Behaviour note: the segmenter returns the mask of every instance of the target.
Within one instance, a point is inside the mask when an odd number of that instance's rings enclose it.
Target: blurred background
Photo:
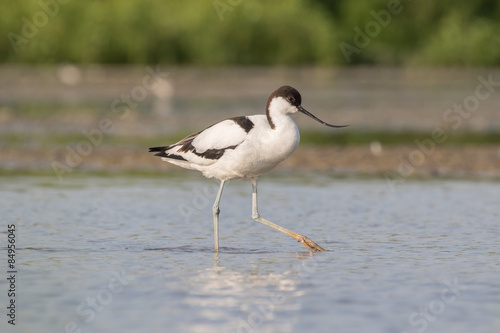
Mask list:
[[[0,231],[3,265],[11,262],[11,229],[16,229],[16,328],[9,324],[12,283],[6,265],[0,278],[1,332],[165,332],[275,332],[376,332],[472,332],[483,333],[500,332],[500,269],[498,196],[500,181],[500,0],[34,0],[0,1],[0,210],[4,226]],[[293,239],[250,220],[250,184],[240,181],[225,187],[221,203],[220,252],[213,254],[212,205],[219,182],[163,162],[147,151],[151,147],[170,144],[228,117],[264,113],[268,96],[281,85],[291,85],[302,93],[302,106],[326,122],[350,127],[328,128],[300,114],[296,118],[302,138],[298,150],[258,184],[261,212],[267,219],[308,236],[329,251],[313,254]]]
[[[8,174],[29,172],[55,174],[59,178],[80,172],[152,172],[171,168],[148,154],[148,146],[169,144],[224,118],[246,114],[263,113],[268,95],[282,84],[292,85],[302,93],[304,107],[327,122],[351,125],[344,129],[328,129],[304,117],[298,119],[303,141],[298,151],[280,169],[321,171],[337,175],[357,175],[444,176],[500,177],[500,34],[500,0],[445,0],[436,2],[382,0],[337,1],[313,0],[264,1],[260,0],[196,0],[174,1],[146,0],[92,0],[81,2],[63,0],[21,1],[5,4],[0,15],[0,172]]]

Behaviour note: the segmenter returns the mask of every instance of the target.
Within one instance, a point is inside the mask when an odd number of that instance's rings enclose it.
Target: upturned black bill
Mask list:
[[[335,125],[327,123],[318,118],[309,112],[301,106],[299,106],[298,109],[301,112],[305,114],[315,120],[327,126],[335,128],[340,128],[345,127],[350,125]]]

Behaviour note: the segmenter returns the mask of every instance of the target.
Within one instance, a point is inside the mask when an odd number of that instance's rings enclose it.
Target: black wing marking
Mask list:
[[[175,159],[183,161],[187,161],[185,158],[179,155],[173,154],[169,154],[165,151],[172,147],[170,146],[162,146],[160,147],[153,147],[149,148],[149,152],[159,152],[154,155],[155,156],[159,156],[159,157]]]
[[[217,160],[221,158],[227,149],[235,149],[243,140],[240,141],[236,140],[232,140],[235,144],[227,146],[223,148],[211,148],[207,149],[202,152],[198,152],[193,144],[194,140],[202,133],[217,125],[222,126],[228,126],[227,121],[232,121],[236,124],[247,134],[254,127],[254,123],[246,116],[241,116],[228,119],[224,121],[215,124],[197,133],[188,136],[176,143],[168,146],[151,147],[148,152],[157,152],[155,156],[180,160],[183,161],[187,161],[188,156],[184,155],[187,153],[191,153],[199,157],[210,160]]]
[[[254,123],[247,117],[245,116],[241,116],[239,117],[229,118],[232,120],[242,128],[244,129],[246,133],[250,132],[250,130],[254,127]]]

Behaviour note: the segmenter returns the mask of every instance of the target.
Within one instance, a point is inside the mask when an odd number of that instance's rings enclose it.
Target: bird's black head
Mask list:
[[[302,99],[300,93],[294,88],[290,86],[282,86],[272,93],[268,100],[267,105],[267,117],[272,129],[276,128],[273,121],[273,114],[290,114],[294,113],[298,111],[327,126],[332,127],[344,127],[348,125],[333,125],[325,122],[315,116],[302,107]],[[283,103],[278,102],[283,100],[283,98],[287,102]],[[277,102],[272,103],[275,99]]]
[[[275,97],[282,97],[288,101],[292,105],[297,107],[301,105],[302,99],[300,93],[294,88],[290,86],[283,86],[279,88],[270,96]]]

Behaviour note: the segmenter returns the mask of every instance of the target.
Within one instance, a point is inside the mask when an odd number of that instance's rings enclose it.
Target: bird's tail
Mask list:
[[[153,147],[149,148],[149,152],[155,152],[157,153],[153,156],[158,156],[162,158],[162,160],[172,163],[177,164],[179,163],[175,163],[171,160],[186,161],[188,161],[180,154],[172,153],[168,153],[166,152],[174,146],[161,146],[159,147]]]
[[[149,152],[155,152],[157,153],[153,156],[167,157],[170,157],[169,154],[166,154],[166,150],[167,150],[172,146],[161,146],[157,147],[153,147],[149,148]]]
[[[151,147],[149,148],[149,152],[161,152],[166,150],[168,146],[160,146],[158,147]]]

